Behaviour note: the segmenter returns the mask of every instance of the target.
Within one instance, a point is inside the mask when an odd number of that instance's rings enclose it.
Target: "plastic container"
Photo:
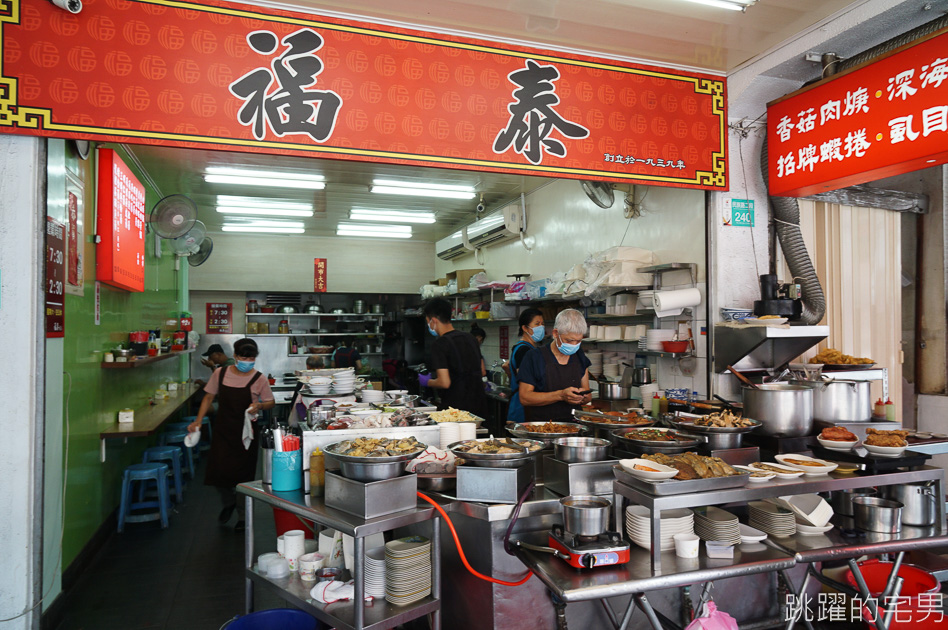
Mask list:
[[[324,627],[319,621],[301,610],[289,609],[272,609],[253,613],[238,618],[226,626],[227,630],[318,630]]]
[[[884,405],[885,411],[885,417],[887,421],[894,422],[896,421],[896,408],[893,402],[889,399],[887,399]]]
[[[933,630],[944,626],[944,622],[941,612],[940,602],[933,603],[931,594],[940,592],[941,585],[932,574],[914,565],[902,564],[899,569],[898,574],[904,581],[899,595],[898,606],[888,625],[889,630],[912,627],[918,630]],[[894,564],[873,559],[859,563],[860,569],[872,597],[877,599],[884,589]],[[871,615],[867,607],[863,607],[862,612],[865,625],[873,630],[876,626],[870,621]],[[852,572],[847,570],[845,574],[846,583],[856,588],[856,582]]]
[[[299,490],[303,487],[302,474],[302,450],[285,452],[272,452],[272,490],[279,492],[294,491]]]

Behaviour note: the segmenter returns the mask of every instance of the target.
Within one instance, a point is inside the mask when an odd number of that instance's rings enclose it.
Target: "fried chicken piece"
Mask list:
[[[823,429],[819,437],[824,440],[839,441],[857,441],[858,437],[854,434],[844,427],[836,426],[828,427]]]
[[[867,431],[867,437],[864,443],[869,445],[887,447],[903,447],[907,446],[907,437],[910,432],[901,430],[882,431],[869,428]]]

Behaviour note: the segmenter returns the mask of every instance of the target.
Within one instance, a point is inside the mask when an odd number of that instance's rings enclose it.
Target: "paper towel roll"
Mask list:
[[[303,530],[291,530],[284,533],[284,555],[292,572],[298,570],[298,560],[305,552],[305,539]]]
[[[666,291],[656,291],[653,296],[654,307],[656,311],[667,311],[699,305],[701,301],[701,292],[696,288],[685,289]]]

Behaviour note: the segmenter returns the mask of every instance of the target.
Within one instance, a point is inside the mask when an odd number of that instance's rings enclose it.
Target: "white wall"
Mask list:
[[[7,413],[0,414],[0,477],[4,480],[3,509],[0,515],[0,549],[4,570],[0,572],[0,619],[13,617],[32,607],[39,596],[36,582],[41,542],[37,534],[42,498],[42,470],[36,463],[41,460],[42,392],[43,357],[41,342],[43,303],[41,265],[44,260],[45,200],[41,196],[45,141],[20,136],[0,135],[0,243],[0,330],[4,331],[4,376],[0,380],[0,398]],[[38,610],[4,624],[4,630],[33,628],[32,620],[40,615]]]
[[[434,277],[434,245],[428,242],[379,239],[359,239],[344,237],[308,237],[277,235],[222,234],[212,234],[215,249],[206,263],[190,269],[190,289],[212,291],[271,291],[312,292],[314,281],[314,258],[326,258],[328,269],[328,291],[336,292],[417,293],[420,286]]]

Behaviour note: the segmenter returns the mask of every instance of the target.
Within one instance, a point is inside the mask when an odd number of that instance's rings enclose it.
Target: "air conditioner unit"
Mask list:
[[[465,227],[451,235],[437,242],[436,251],[439,258],[449,260],[478,248],[500,243],[519,237],[524,222],[522,213],[500,210],[485,217]]]

